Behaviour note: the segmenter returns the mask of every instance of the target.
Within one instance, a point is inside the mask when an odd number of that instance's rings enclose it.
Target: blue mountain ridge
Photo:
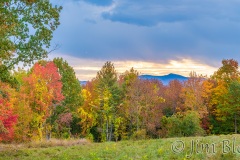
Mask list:
[[[183,82],[189,79],[188,78],[188,77],[183,76],[181,75],[170,73],[171,74],[161,76],[147,75],[140,75],[139,77],[140,79],[151,80],[157,80],[161,81],[164,85],[168,85],[170,81],[175,80],[180,80],[178,81]],[[81,86],[82,85],[84,85],[88,82],[86,81],[80,81]]]
[[[183,82],[189,79],[188,78],[188,77],[183,76],[181,75],[170,73],[171,74],[161,76],[145,75],[140,75],[139,77],[140,79],[153,80],[157,80],[161,81],[164,85],[168,85],[170,81],[175,80],[180,80],[178,81]]]
[[[79,81],[82,86],[86,85],[88,81]]]

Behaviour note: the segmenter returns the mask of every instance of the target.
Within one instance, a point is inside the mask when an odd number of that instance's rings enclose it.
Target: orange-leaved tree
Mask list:
[[[47,118],[51,115],[54,110],[55,106],[61,102],[64,98],[61,91],[62,87],[61,78],[57,68],[53,62],[42,62],[40,63],[36,63],[33,67],[29,76],[25,78],[27,89],[26,91],[29,95],[29,100],[30,106],[33,112],[34,116],[32,123],[32,128],[34,128],[38,130],[37,134],[38,132],[37,138],[42,139],[43,131],[43,129],[47,129],[46,130],[47,137],[51,132],[49,131],[51,127],[52,126],[47,125],[46,122]]]

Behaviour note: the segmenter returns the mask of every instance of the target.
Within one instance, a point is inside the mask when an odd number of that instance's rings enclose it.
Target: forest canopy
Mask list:
[[[172,80],[165,86],[160,80],[149,80],[141,79],[137,70],[132,68],[121,74],[117,73],[113,63],[108,61],[103,66],[97,73],[96,77],[82,86],[77,78],[73,69],[66,61],[61,58],[56,58],[52,61],[39,60],[29,71],[21,70],[15,71],[11,76],[18,82],[16,87],[12,86],[7,82],[0,81],[0,108],[1,112],[0,121],[0,137],[1,141],[15,141],[19,142],[55,138],[86,138],[96,142],[111,141],[117,141],[127,139],[138,139],[168,137],[195,136],[199,135],[239,133],[239,111],[240,80],[238,66],[238,62],[232,59],[222,60],[222,66],[210,77],[199,75],[194,72],[190,73],[187,81]]]

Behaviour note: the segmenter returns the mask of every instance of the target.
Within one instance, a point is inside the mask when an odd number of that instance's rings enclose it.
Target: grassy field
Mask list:
[[[0,144],[0,159],[6,160],[9,159],[14,159],[19,160],[26,159],[33,160],[37,159],[42,160],[51,159],[62,160],[66,159],[87,160],[135,160],[139,159],[142,160],[166,160],[172,160],[177,159],[181,160],[186,159],[196,159],[217,160],[224,159],[229,160],[236,159],[240,159],[240,135],[222,135],[218,136],[197,137],[179,138],[172,138],[152,140],[128,141],[115,142],[95,143],[88,142],[84,140],[72,141],[58,141],[56,140],[51,142],[33,143],[16,145],[10,144],[12,145]]]

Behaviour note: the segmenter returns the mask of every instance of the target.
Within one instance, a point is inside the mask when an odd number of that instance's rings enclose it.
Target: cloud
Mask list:
[[[165,1],[148,1],[148,2],[140,0],[141,1],[132,0],[134,1],[128,1],[124,0],[122,1],[118,1],[119,3],[112,10],[108,12],[104,12],[102,15],[103,18],[110,20],[114,22],[120,22],[124,23],[137,25],[142,26],[147,26],[149,27],[158,25],[158,23],[163,22],[171,23],[172,22],[185,21],[194,19],[194,18],[193,14],[189,14],[190,10],[188,10],[188,7],[177,4],[172,3],[174,4],[169,5],[168,3],[162,3]]]
[[[180,75],[189,76],[190,71],[194,71],[198,73],[196,74],[201,74],[210,76],[211,75],[217,70],[217,68],[204,64],[195,61],[190,59],[183,59],[179,61],[174,60],[170,60],[164,63],[158,63],[143,61],[133,61],[129,60],[125,61],[117,60],[111,61],[114,65],[116,70],[119,75],[123,73],[127,70],[129,70],[133,67],[135,69],[141,74],[161,75],[165,75],[171,73],[182,74]],[[69,64],[73,67],[79,80],[90,80],[95,77],[97,73],[102,67],[106,61],[101,60],[89,59],[78,58],[70,56],[68,56],[64,54],[51,54],[49,58],[52,59],[55,57],[62,57],[67,60]]]
[[[240,2],[235,0],[226,1],[208,0],[194,0],[196,1],[183,0],[179,1],[179,0],[166,1],[152,0],[148,1],[144,0],[119,0],[115,2],[118,4],[110,11],[102,14],[103,18],[116,22],[116,21],[129,24],[133,24],[143,26],[153,26],[157,25],[162,22],[167,23],[171,23],[189,21],[194,21],[203,20],[208,18],[213,19],[226,19],[239,20],[239,16],[235,13],[239,13],[239,9],[235,6],[240,4]]]
[[[190,59],[201,64],[205,64],[214,67],[219,67],[223,58],[227,59],[232,58],[240,60],[240,47],[238,43],[240,42],[240,11],[238,8],[240,1],[234,0],[225,1],[221,0],[198,0],[194,1],[186,0],[179,1],[179,0],[166,1],[152,0],[148,1],[144,0],[116,0],[108,5],[95,5],[82,0],[62,0],[62,2],[58,1],[59,4],[63,3],[63,10],[60,18],[61,24],[54,34],[53,44],[57,43],[61,45],[60,49],[56,51],[74,57],[81,59],[89,59],[104,62],[108,60],[115,61],[131,61],[135,62],[139,61],[143,62],[167,64],[170,61],[177,61],[181,62],[184,59]]]

